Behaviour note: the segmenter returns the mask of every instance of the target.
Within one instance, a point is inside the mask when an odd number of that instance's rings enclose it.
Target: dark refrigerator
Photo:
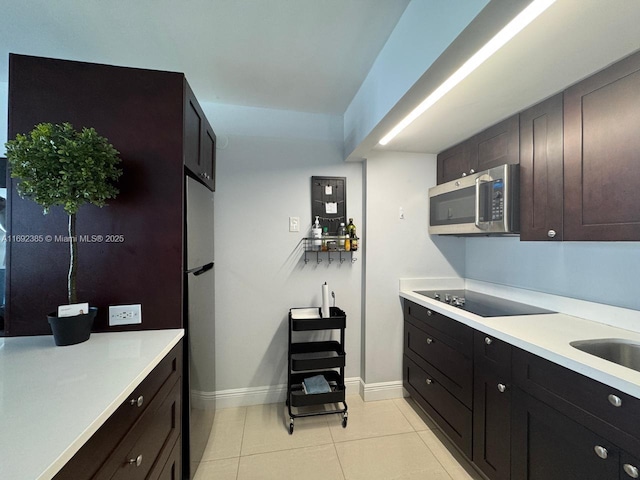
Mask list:
[[[214,289],[214,193],[197,181],[186,176],[185,226],[186,246],[185,256],[184,307],[184,325],[186,332],[184,397],[185,401],[183,408],[183,479],[192,479],[201,460],[212,427],[215,410],[215,350]]]

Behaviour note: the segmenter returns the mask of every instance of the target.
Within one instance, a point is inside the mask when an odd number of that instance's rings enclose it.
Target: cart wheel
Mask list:
[[[343,417],[342,423],[342,427],[345,428],[346,428],[347,424],[348,416],[347,418],[346,413]]]
[[[290,417],[289,430],[289,434],[291,435],[293,433],[294,427],[293,419],[291,418]]]

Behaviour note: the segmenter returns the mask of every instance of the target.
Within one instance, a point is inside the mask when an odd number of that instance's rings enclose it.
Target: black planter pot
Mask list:
[[[97,307],[90,307],[89,313],[68,317],[59,317],[53,312],[48,315],[48,323],[50,324],[53,334],[56,346],[66,346],[81,343],[89,339],[94,319],[97,313]]]

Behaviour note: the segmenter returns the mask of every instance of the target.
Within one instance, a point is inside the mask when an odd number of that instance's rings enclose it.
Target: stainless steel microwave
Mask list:
[[[429,234],[470,235],[501,235],[518,234],[520,229],[519,186],[519,165],[504,165],[497,167],[429,188],[430,211]]]

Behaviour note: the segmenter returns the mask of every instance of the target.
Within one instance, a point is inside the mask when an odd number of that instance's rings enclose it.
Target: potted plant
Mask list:
[[[47,214],[52,207],[61,206],[68,215],[68,239],[70,250],[67,290],[69,304],[77,304],[77,289],[78,247],[76,231],[76,215],[81,205],[88,203],[101,207],[105,205],[107,199],[115,198],[119,191],[113,184],[123,173],[117,166],[120,161],[117,150],[91,127],[76,131],[70,123],[57,124],[41,123],[26,135],[20,134],[6,143],[7,159],[12,177],[21,180],[17,185],[18,194],[24,198],[30,198],[43,207],[43,213]],[[90,311],[74,317],[57,318],[57,314],[50,314],[49,319],[57,345],[70,345],[88,339],[97,309],[91,306]],[[74,319],[82,323],[81,332],[76,332]]]

